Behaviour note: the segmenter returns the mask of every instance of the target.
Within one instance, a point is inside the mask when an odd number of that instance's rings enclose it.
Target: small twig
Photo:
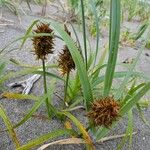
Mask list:
[[[122,135],[117,135],[106,137],[103,138],[96,142],[100,143],[98,142],[102,143],[107,141],[112,140],[119,138],[125,137],[127,135],[125,134],[120,134]],[[133,132],[132,135],[138,134],[137,133],[137,132]],[[128,135],[130,135],[129,133]]]
[[[53,94],[58,97],[61,101],[63,101],[63,97],[62,99],[61,96],[56,92]]]

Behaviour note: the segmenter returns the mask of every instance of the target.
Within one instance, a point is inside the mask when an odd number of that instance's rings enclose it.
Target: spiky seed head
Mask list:
[[[34,52],[37,57],[37,59],[46,59],[46,57],[48,54],[52,54],[53,52],[54,43],[54,39],[53,35],[51,36],[37,36],[33,37],[32,42],[33,40]],[[53,31],[49,26],[48,24],[42,23],[38,25],[37,24],[37,29],[33,31],[35,32],[33,33],[48,33],[52,34],[53,32]]]
[[[63,75],[64,75],[68,73],[72,70],[75,69],[75,64],[69,51],[68,47],[65,45],[62,53],[60,53],[58,62],[58,66],[60,67],[62,74]]]
[[[90,119],[93,122],[94,126],[103,126],[109,128],[112,124],[112,123],[118,119],[119,115],[120,107],[120,103],[117,101],[112,97],[106,97],[101,99],[100,99],[93,102],[91,106],[91,110],[87,115]]]
[[[67,46],[65,45],[63,49],[63,51],[64,52],[60,53],[58,62],[58,66],[59,66],[62,72],[62,75],[64,75],[68,73],[72,70],[75,69],[75,64],[69,50]],[[68,30],[66,25],[64,25],[64,28],[66,32],[69,36],[71,36],[71,32]]]

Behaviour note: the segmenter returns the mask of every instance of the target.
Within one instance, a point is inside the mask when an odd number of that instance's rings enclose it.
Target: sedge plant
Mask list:
[[[97,142],[108,134],[108,133],[124,115],[128,114],[128,124],[125,135],[126,134],[118,148],[120,149],[129,136],[130,146],[132,142],[133,122],[132,108],[137,105],[139,101],[150,89],[150,78],[141,72],[134,71],[136,64],[140,58],[143,48],[139,49],[138,53],[132,64],[129,67],[127,71],[116,72],[115,69],[117,65],[117,57],[119,49],[120,29],[121,7],[120,0],[110,0],[109,33],[109,43],[101,53],[102,57],[97,61],[99,48],[99,34],[97,34],[96,46],[94,55],[88,55],[87,38],[86,21],[84,11],[84,6],[83,0],[81,0],[82,19],[83,39],[83,56],[75,42],[72,38],[67,30],[57,22],[52,21],[48,21],[48,23],[39,25],[39,20],[34,21],[27,31],[24,37],[20,38],[23,46],[28,38],[32,38],[34,45],[34,52],[37,56],[38,59],[42,60],[42,65],[43,71],[40,72],[35,69],[20,72],[20,74],[35,73],[42,74],[44,77],[44,87],[45,93],[40,98],[30,95],[17,95],[12,93],[3,94],[8,98],[12,97],[14,98],[20,96],[19,99],[27,98],[31,98],[36,101],[34,105],[21,121],[14,125],[10,126],[7,118],[5,117],[3,108],[0,109],[3,115],[2,117],[4,121],[8,126],[8,130],[10,133],[28,120],[32,115],[46,100],[46,104],[48,111],[52,109],[51,113],[56,113],[64,117],[63,120],[65,122],[67,118],[78,128],[75,129],[69,124],[67,128],[57,129],[49,133],[47,133],[20,146],[15,137],[14,140],[16,144],[17,150],[21,150],[30,149],[41,144],[42,144],[50,139],[65,135],[74,136],[78,142],[86,144],[86,148],[90,150],[94,150],[93,142],[91,132]],[[63,73],[68,74],[65,83],[65,92],[64,103],[66,99],[67,94],[70,104],[66,109],[61,109],[55,110],[52,104],[48,100],[48,94],[53,95],[54,83],[47,90],[46,83],[46,76],[54,77],[62,81],[65,80],[57,75],[50,72],[46,71],[45,62],[46,55],[52,52],[54,35],[62,40],[65,44],[63,51],[60,55],[61,61],[65,54],[67,59],[71,60],[71,69]],[[88,124],[86,127],[81,123],[77,117],[73,115],[70,111],[76,108],[81,101],[88,119]],[[67,68],[69,63],[65,64],[67,66],[62,66],[62,62],[58,61],[58,67],[61,69]],[[136,78],[141,78],[147,80],[141,83],[133,81]],[[116,86],[112,82],[117,78],[123,78]],[[97,25],[96,31],[99,32],[97,17],[95,15],[95,21]],[[34,30],[35,34],[31,34],[33,29],[32,28],[37,24],[37,30]],[[75,68],[75,75],[71,75],[71,70]],[[108,52],[108,59],[105,64],[105,58]],[[3,81],[9,77],[7,76],[3,77]],[[106,73],[102,74],[102,69]],[[91,5],[94,8],[93,2]],[[50,23],[51,28],[48,27]],[[54,33],[57,32],[57,36]],[[51,146],[53,143],[49,143]]]

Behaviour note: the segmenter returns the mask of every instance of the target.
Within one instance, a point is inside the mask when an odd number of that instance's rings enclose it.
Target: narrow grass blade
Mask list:
[[[0,107],[0,118],[1,116],[8,130],[9,134],[12,138],[12,139],[15,144],[17,149],[20,145],[20,144],[15,131],[14,130],[10,121],[3,108],[1,104]]]
[[[139,60],[143,50],[143,45],[142,48],[139,50],[137,55],[135,59],[131,65],[124,79],[120,85],[118,89],[119,89],[117,93],[115,95],[116,99],[119,99],[121,97],[125,87],[127,84],[130,78],[131,77],[135,67],[138,61]]]
[[[83,136],[83,138],[87,144],[88,149],[90,150],[94,150],[94,146],[92,141],[84,126],[79,122],[79,120],[70,113],[68,112],[60,112],[63,114],[73,121],[73,122],[79,130]]]
[[[131,109],[128,114],[130,115],[128,115],[129,121],[129,145],[128,149],[131,150],[132,150],[132,145],[133,131],[133,125],[134,127],[133,120],[133,114],[132,109]]]
[[[29,111],[26,116],[22,119],[21,118],[21,122],[20,120],[15,126],[14,124],[13,128],[17,128],[18,127],[24,123],[30,118],[31,118],[31,117],[36,110],[45,102],[45,99],[49,96],[45,95],[41,97],[34,105]]]
[[[68,94],[70,98],[72,103],[77,100],[75,99],[80,96],[79,95],[79,94],[81,86],[81,85],[79,77],[80,76],[76,73],[75,79],[74,80],[70,80],[69,85],[70,85],[68,89],[68,93],[70,94]]]
[[[5,75],[1,76],[0,80],[0,84],[4,82],[10,78],[13,77],[20,75],[20,76],[23,75],[32,73],[33,71],[37,71],[37,69],[32,69],[34,68],[30,69],[25,69],[21,71],[17,72],[9,73]]]
[[[32,10],[30,4],[30,0],[26,0],[28,7],[32,12]]]
[[[87,50],[86,37],[86,29],[85,18],[84,11],[85,13],[84,8],[84,4],[83,0],[79,0],[81,1],[81,7],[82,17],[82,21],[83,33],[84,47],[85,59],[86,69],[87,71]]]
[[[122,103],[123,106],[128,100],[130,100],[131,97],[132,99],[133,94],[139,89],[143,87],[146,83],[143,83],[139,84],[139,85],[135,87],[131,87],[131,88],[128,92]]]
[[[25,64],[15,59],[11,58],[8,60],[15,65],[25,68],[32,68],[36,69],[34,68],[38,69],[42,69],[42,66],[40,66],[29,64]],[[48,64],[47,63],[46,68],[58,68],[58,65],[56,64]]]
[[[138,31],[133,38],[135,39],[133,40],[138,40],[144,33],[147,29],[150,24],[147,20],[146,22],[144,22],[140,28],[139,27]]]
[[[117,150],[122,150],[123,147],[128,139],[129,137],[129,148],[127,149],[131,150],[132,139],[133,131],[133,116],[132,111],[131,109],[128,113],[128,124],[125,135],[120,144],[118,145]]]
[[[38,24],[36,23],[40,21],[39,20],[35,20],[30,26],[26,32],[21,45],[20,48],[21,49],[26,41],[28,37],[28,35],[32,32],[32,28],[33,28],[35,24]]]
[[[76,47],[74,42],[66,32],[64,31],[63,30],[58,24],[59,23],[56,23],[52,22],[51,24],[55,29],[61,36],[64,41],[68,47],[74,61],[79,74],[80,80],[82,86],[84,99],[85,105],[88,110],[91,104],[91,102],[93,99],[92,93],[89,81],[87,74],[86,67],[80,54],[80,52],[79,52],[77,47]]]
[[[13,99],[22,100],[26,99],[31,100],[35,100],[36,102],[39,98],[38,97],[33,95],[22,94],[14,93],[6,92],[2,94],[2,97],[4,97],[8,99]]]
[[[38,36],[52,36],[52,34],[48,33],[38,33],[36,34],[29,34],[18,38],[14,40],[9,43],[3,48],[0,50],[0,54],[9,47],[13,44],[21,40],[23,40],[20,48],[22,48],[22,47],[26,41],[28,37],[29,38],[30,38]],[[12,50],[14,50],[12,49],[10,50],[8,51],[10,52]],[[29,30],[29,29],[28,28],[28,30]],[[31,31],[30,30],[30,32],[31,32]],[[27,34],[27,33],[26,32],[26,34]],[[58,38],[59,38],[59,37],[58,36]]]
[[[147,125],[149,128],[150,130],[150,124],[146,118],[145,117],[141,107],[138,103],[137,105],[138,110],[139,112],[141,120],[142,118],[143,124],[144,122],[146,126]]]
[[[70,135],[74,134],[73,130],[63,129],[58,129],[56,130],[41,136],[36,139],[32,140],[26,144],[21,146],[22,147],[17,148],[17,150],[27,150],[35,147],[36,146],[37,146],[44,143],[45,142],[50,139],[56,138],[63,135]]]
[[[45,72],[46,76],[52,77],[63,81],[65,80],[61,77],[55,74],[49,72]],[[43,71],[33,71],[34,74],[39,74],[43,75]]]
[[[98,65],[97,65],[95,70],[92,75],[92,79],[93,81],[97,79],[100,73],[100,70],[104,67],[102,66],[106,66],[108,65],[103,65],[104,61],[106,57],[108,47],[106,45],[106,47],[102,53],[102,54],[99,60]]]
[[[4,70],[4,69],[6,65],[5,63],[1,63],[0,66],[0,76],[3,74]]]
[[[7,8],[16,15],[20,15],[18,13],[17,6],[16,8],[15,4],[11,3],[13,2],[5,1],[4,3]]]
[[[116,63],[117,59],[118,49],[119,38],[120,32],[120,13],[121,15],[120,10],[120,0],[111,0],[110,11],[110,28],[109,45],[109,56],[108,60],[107,67],[105,75],[104,90],[104,96],[108,96],[109,95],[109,91],[110,91],[113,79]]]
[[[101,69],[105,68],[107,65],[108,64],[103,64],[105,65],[100,65],[100,67],[96,68],[92,73],[90,76],[92,80],[92,82],[96,81],[101,77],[98,77],[99,74]]]
[[[79,48],[82,58],[83,58],[83,54],[82,53],[80,41],[76,31],[73,25],[72,24],[71,22],[70,24],[72,28],[77,41]]]
[[[0,50],[0,54],[6,49],[14,43],[16,43],[18,41],[23,39],[23,37],[19,37],[21,38],[18,38],[9,43],[3,48]]]
[[[133,77],[138,78],[136,77],[142,78],[148,81],[150,80],[150,77],[149,76],[144,74],[141,72],[132,72],[130,77]],[[102,76],[100,77],[96,79],[94,79],[96,80],[92,82],[92,86],[90,87],[95,87],[97,85],[101,83],[105,80],[105,76]],[[114,78],[122,78],[126,76],[128,72],[129,71],[122,71],[118,72],[115,72],[114,74]]]
[[[54,82],[51,86],[50,84],[50,88],[48,90],[48,95],[45,95],[39,98],[39,100],[35,102],[34,106],[30,109],[26,116],[22,119],[21,118],[21,122],[20,120],[15,126],[14,124],[13,128],[17,128],[18,127],[28,120],[33,114],[45,101],[45,99],[51,97],[52,94],[54,94],[50,92],[53,91],[54,85],[53,87]],[[57,112],[55,108],[50,104],[49,105],[54,114],[57,114]]]
[[[90,72],[92,68],[92,66],[94,59],[94,55],[91,53],[90,52],[88,59],[87,66],[88,72]],[[90,68],[91,68],[91,69],[90,70]]]
[[[95,19],[96,29],[96,47],[95,56],[94,65],[95,65],[97,57],[99,45],[99,37],[100,33],[99,26],[99,21],[96,8],[95,4],[93,0],[89,0],[90,6],[91,4],[91,9],[93,13]]]
[[[0,84],[7,80],[8,79],[12,77],[24,75],[29,74],[41,74],[42,76],[43,72],[41,71],[37,71],[37,68],[28,68],[30,69],[25,69],[18,72],[10,73],[6,75],[1,77],[0,80]],[[46,75],[50,77],[53,77],[60,80],[64,80],[63,79],[55,74],[48,72],[46,72]]]

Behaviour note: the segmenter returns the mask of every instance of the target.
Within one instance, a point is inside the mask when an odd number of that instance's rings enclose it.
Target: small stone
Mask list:
[[[150,55],[147,53],[144,54],[149,57]]]
[[[132,64],[134,59],[132,58],[128,58],[124,60],[123,63],[128,64]]]

